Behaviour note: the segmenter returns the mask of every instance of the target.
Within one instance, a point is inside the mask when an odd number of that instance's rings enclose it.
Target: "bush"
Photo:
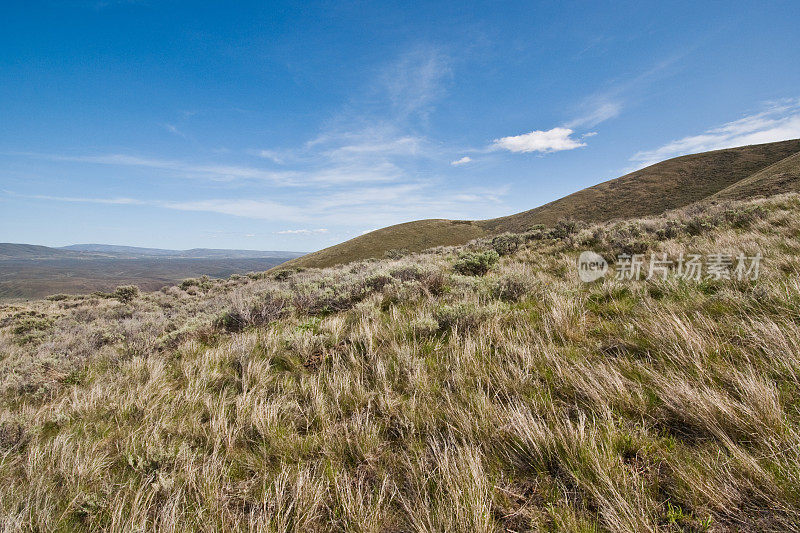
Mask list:
[[[436,333],[439,328],[439,323],[434,318],[427,316],[421,316],[423,317],[418,317],[412,320],[410,327],[413,334],[419,337],[427,337]]]
[[[628,223],[614,228],[608,238],[612,255],[616,256],[622,254],[632,255],[645,253],[650,247],[650,243],[647,239],[645,233],[640,225],[636,223]]]
[[[423,271],[418,267],[414,265],[407,265],[401,266],[395,268],[390,271],[390,275],[394,278],[398,279],[405,282],[414,280],[418,280],[423,276]]]
[[[179,286],[181,290],[186,290],[194,286],[199,286],[199,280],[193,278],[183,279]]]
[[[685,226],[685,231],[692,236],[698,236],[711,230],[717,225],[715,221],[709,217],[697,217],[688,221]]]
[[[410,253],[408,249],[402,248],[404,249],[393,249],[387,250],[384,254],[384,258],[394,260],[402,258]]]
[[[291,276],[292,275],[292,271],[287,269],[281,269],[274,273],[273,278],[276,281],[284,281],[288,280]]]
[[[214,320],[213,325],[216,329],[221,329],[228,332],[242,332],[247,325],[247,320],[242,313],[235,311],[226,311]]]
[[[250,311],[250,323],[256,325],[261,325],[269,323],[287,315],[291,309],[292,297],[290,293],[279,291],[270,291],[259,296],[252,305]]]
[[[513,273],[501,277],[494,281],[491,286],[490,291],[493,297],[508,302],[515,302],[520,300],[532,291],[533,287],[533,281],[528,277],[519,273]]]
[[[433,270],[427,272],[420,280],[422,287],[434,296],[439,296],[445,293],[448,287],[449,280],[449,275],[440,270]]]
[[[139,287],[132,285],[126,286],[120,286],[112,293],[112,297],[118,300],[123,303],[128,303],[136,299],[139,295]]]
[[[493,238],[492,243],[493,249],[501,256],[510,255],[517,251],[521,243],[521,239],[520,235],[508,233],[500,235]]]
[[[499,254],[493,250],[481,252],[464,252],[460,254],[454,265],[455,271],[464,275],[481,276],[486,274],[499,260]]]
[[[756,205],[727,210],[723,215],[728,222],[735,228],[747,228],[755,221],[765,218],[767,214],[767,210],[762,206]]]
[[[458,304],[454,305],[446,305],[439,308],[434,312],[434,317],[438,325],[439,330],[446,331],[455,328],[462,330],[471,330],[476,329],[484,317],[484,313],[473,306],[465,304]]]
[[[667,220],[663,227],[656,230],[656,237],[660,240],[664,240],[676,238],[680,233],[681,228],[679,222],[675,220]]]
[[[549,232],[551,237],[557,239],[566,239],[566,238],[576,234],[579,230],[579,223],[574,220],[559,220]]]
[[[383,272],[377,272],[366,277],[363,282],[366,289],[370,291],[381,291],[388,285],[392,284],[394,282],[394,278],[390,274]]]
[[[325,314],[342,311],[349,309],[359,302],[372,291],[365,280],[357,273],[337,276],[329,276],[293,285],[292,292],[294,304],[298,311],[312,315]],[[369,282],[379,284],[380,280],[376,277]]]

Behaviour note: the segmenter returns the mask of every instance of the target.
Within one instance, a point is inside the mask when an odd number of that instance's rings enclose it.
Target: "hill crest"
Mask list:
[[[588,222],[604,222],[609,220],[650,216],[705,200],[740,199],[800,190],[800,139],[722,149],[672,158],[576,192],[562,198],[527,211],[494,219],[471,221],[432,219],[409,222],[383,228],[290,261],[281,267],[327,267],[354,261],[382,257],[393,250],[416,252],[437,246],[459,245],[474,239],[509,232],[522,232],[538,224],[551,225],[561,219],[576,219]]]

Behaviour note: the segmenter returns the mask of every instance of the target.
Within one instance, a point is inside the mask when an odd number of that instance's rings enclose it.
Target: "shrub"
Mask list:
[[[549,235],[544,225],[540,224],[536,224],[538,225],[531,226],[528,231],[521,235],[521,239],[526,242],[542,240],[549,237]]]
[[[767,214],[767,210],[762,206],[757,205],[728,210],[722,214],[728,222],[735,228],[748,228],[754,221],[765,218]]]
[[[216,318],[213,323],[213,327],[229,332],[242,332],[247,325],[247,320],[242,313],[235,311],[226,311]]]
[[[576,234],[579,230],[579,223],[574,220],[569,220],[563,219],[556,222],[555,226],[549,232],[551,237],[557,239],[566,239],[566,238]]]
[[[628,255],[641,254],[645,253],[650,247],[650,243],[647,239],[641,226],[636,223],[629,223],[614,228],[608,239],[611,247],[611,251],[613,255],[628,254]]]
[[[398,279],[405,282],[406,281],[419,280],[423,274],[423,271],[418,267],[414,265],[405,265],[394,268],[390,271],[390,275],[394,278]]]
[[[490,291],[493,297],[508,302],[514,302],[518,301],[531,292],[533,288],[533,281],[527,276],[520,273],[513,273],[499,277],[491,284]]]
[[[711,217],[696,217],[685,223],[685,231],[690,235],[697,236],[712,230],[717,224]]]
[[[656,237],[660,240],[664,240],[676,238],[680,233],[681,228],[679,222],[675,220],[667,220],[664,226],[656,230]]]
[[[291,276],[292,275],[292,271],[287,269],[281,269],[274,273],[273,278],[274,280],[279,281],[284,281],[288,280]]]
[[[492,241],[492,248],[501,256],[510,255],[517,251],[521,243],[521,237],[517,234],[506,233],[494,237]]]
[[[481,276],[486,274],[499,260],[499,254],[493,250],[479,252],[464,252],[460,254],[454,265],[455,271],[464,275]]]
[[[413,334],[420,337],[425,337],[430,336],[437,332],[439,328],[439,323],[433,318],[429,316],[423,316],[415,318],[411,322],[410,327]]]
[[[484,318],[484,313],[472,305],[464,304],[457,304],[455,305],[445,305],[435,310],[434,317],[438,325],[439,330],[446,331],[455,328],[462,330],[471,330],[476,328]]]
[[[299,311],[314,315],[343,311],[349,309],[362,300],[365,296],[371,292],[365,281],[360,275],[349,274],[342,276],[328,276],[318,279],[297,284],[292,287],[292,294],[295,306]]]
[[[52,328],[54,324],[52,319],[43,315],[38,314],[34,314],[29,316],[24,316],[17,318],[16,323],[11,330],[14,335],[24,335],[36,332],[43,332]]]
[[[136,299],[139,295],[139,287],[132,285],[125,286],[118,286],[112,295],[112,297],[118,300],[123,303],[128,303]]]
[[[428,271],[420,280],[421,286],[434,296],[439,296],[446,292],[449,280],[449,276],[444,272],[438,269],[436,270]]]
[[[287,315],[291,308],[292,298],[290,293],[279,291],[270,291],[259,296],[252,305],[250,311],[250,323],[256,325],[261,325],[266,324],[283,317]]]
[[[371,291],[381,291],[386,286],[392,283],[395,279],[391,275],[384,272],[380,272],[369,275],[363,281],[365,288]]]
[[[182,290],[186,290],[194,286],[199,286],[199,280],[193,278],[183,279],[179,286]]]
[[[402,258],[410,253],[408,249],[402,248],[404,249],[393,249],[387,250],[384,254],[384,258],[394,260]]]

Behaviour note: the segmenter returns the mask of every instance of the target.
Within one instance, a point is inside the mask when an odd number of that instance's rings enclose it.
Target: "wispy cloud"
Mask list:
[[[314,194],[299,202],[283,203],[267,198],[219,198],[179,201],[120,198],[64,197],[55,196],[10,194],[19,197],[50,201],[121,205],[136,205],[183,211],[207,212],[252,219],[301,224],[350,225],[373,226],[384,226],[416,219],[434,217],[462,219],[478,213],[488,216],[502,213],[502,198],[508,191],[506,185],[491,189],[435,190],[431,184],[415,183],[351,189],[330,194]]]
[[[590,128],[597,126],[601,123],[616,117],[621,113],[623,107],[621,102],[602,99],[597,100],[593,100],[586,104],[583,114],[570,121],[565,124],[566,128],[574,129],[583,127]]]
[[[290,170],[271,170],[248,166],[212,163],[206,164],[193,164],[181,161],[119,154],[107,154],[71,156],[58,154],[16,153],[19,155],[46,160],[116,166],[138,167],[162,170],[178,177],[201,179],[224,182],[244,180],[267,182],[273,185],[285,187],[300,187],[308,185],[318,185],[322,186],[362,182],[382,182],[395,180],[402,175],[400,168],[388,161],[377,162],[372,164],[365,160],[360,165],[356,158],[344,159],[333,163],[330,158],[312,163],[307,163]]]
[[[297,185],[302,177],[298,172],[290,171],[273,171],[252,167],[232,165],[211,164],[199,165],[181,161],[122,154],[68,155],[58,154],[47,154],[26,152],[14,154],[38,159],[114,166],[140,167],[163,170],[182,177],[210,179],[216,181],[230,181],[240,179],[267,181],[279,185]]]
[[[587,145],[571,136],[574,132],[571,128],[557,127],[549,130],[535,130],[525,134],[500,138],[493,141],[492,147],[495,149],[502,149],[517,153],[539,152],[544,153],[575,149]]]
[[[638,152],[631,157],[631,161],[636,162],[639,168],[670,158],[693,153],[726,148],[800,138],[800,98],[767,103],[764,110],[707,130],[701,134],[689,136],[674,140],[656,149]]]
[[[178,127],[173,124],[167,123],[161,124],[164,129],[171,133],[186,139],[186,135],[183,132],[178,129]]]
[[[452,160],[450,164],[454,166],[458,166],[466,164],[472,162],[472,158],[468,156],[465,156],[461,158],[456,160]]]
[[[388,96],[395,114],[401,117],[408,117],[415,115],[425,119],[431,110],[432,103],[444,94],[443,82],[451,76],[450,57],[437,48],[433,47],[420,46],[413,49],[404,54],[395,62],[386,67],[380,78],[380,85]]]
[[[286,235],[309,235],[324,234],[330,231],[326,228],[320,228],[316,229],[294,229],[278,231],[274,232],[277,234]]]
[[[148,205],[147,201],[123,197],[102,198],[80,197],[70,197],[46,195],[34,195],[18,194],[12,191],[2,190],[5,194],[13,197],[33,199],[73,203],[87,203],[113,205]]]

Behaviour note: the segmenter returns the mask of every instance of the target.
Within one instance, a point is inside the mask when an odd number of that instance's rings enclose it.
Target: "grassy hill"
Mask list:
[[[498,258],[489,239],[390,260],[356,262],[329,269],[193,280],[156,292],[65,297],[0,307],[0,531],[437,531],[460,532],[546,531],[670,532],[798,531],[800,522],[800,280],[800,194],[743,202],[704,203],[653,217],[527,233]],[[611,257],[619,253],[763,255],[758,280],[730,276],[681,278],[673,266],[665,278],[579,282],[575,259],[587,247]]]
[[[766,196],[786,192],[800,192],[800,153],[796,153],[750,176],[735,183],[713,195],[713,199],[741,200],[761,195]]]
[[[423,250],[434,246],[462,244],[477,237],[508,232],[522,232],[537,224],[551,225],[561,219],[571,218],[589,222],[654,215],[708,198],[730,188],[721,198],[745,198],[759,194],[771,194],[788,190],[797,190],[798,154],[800,150],[800,139],[713,151],[674,158],[577,192],[555,201],[525,212],[495,219],[470,222],[465,221],[427,220],[402,224],[385,228],[294,260],[288,264],[297,267],[324,267],[367,258],[381,258],[389,249]],[[732,187],[741,183],[738,189]]]
[[[283,266],[292,267],[322,267],[336,265],[369,258],[382,258],[390,251],[419,251],[438,246],[449,246],[458,245],[480,237],[486,236],[488,232],[478,224],[471,221],[459,221],[440,219],[430,219],[395,225],[373,231],[345,242],[301,257],[288,262]]]

